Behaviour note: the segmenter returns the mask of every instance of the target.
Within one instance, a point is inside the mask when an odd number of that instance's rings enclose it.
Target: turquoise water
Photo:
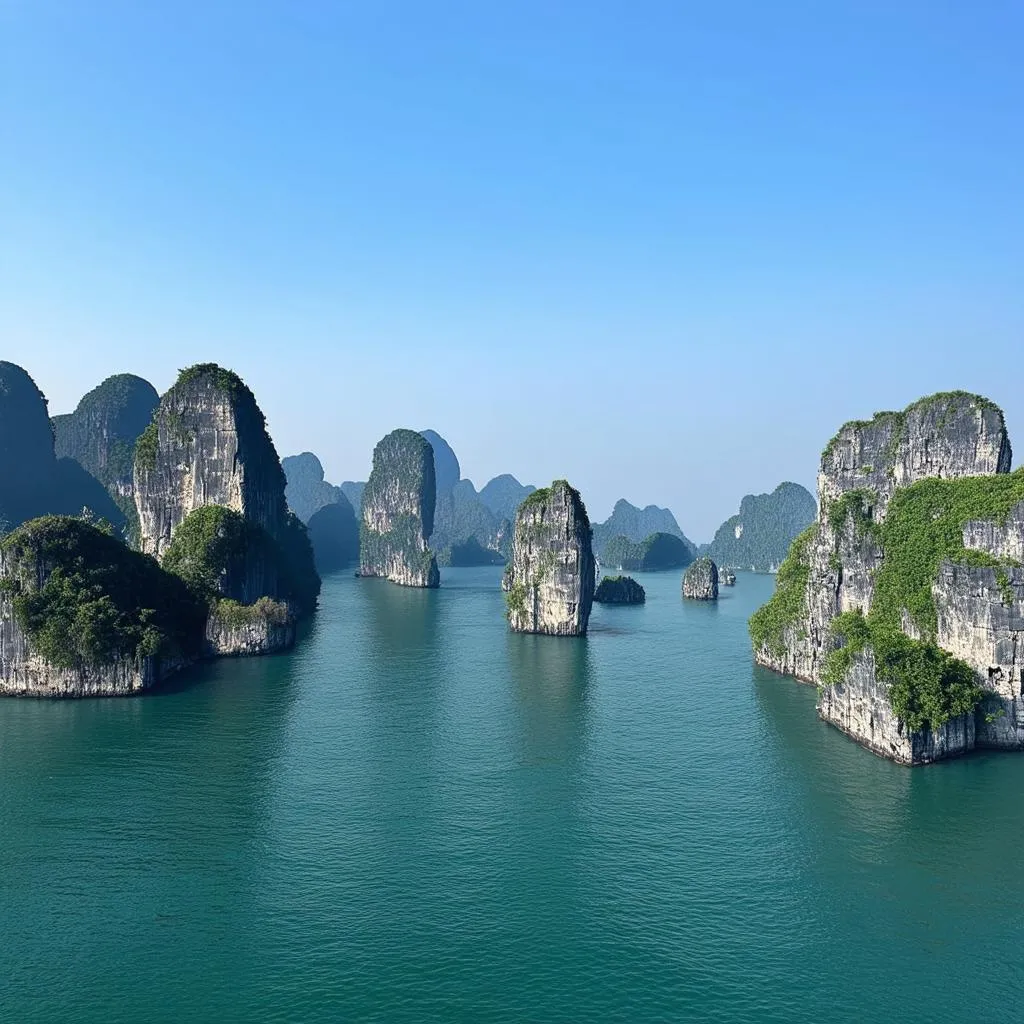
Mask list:
[[[1024,841],[1024,756],[989,754],[912,771],[877,759],[816,719],[813,691],[752,667],[744,621],[771,591],[772,578],[743,574],[717,606],[681,603],[677,573],[642,576],[649,604],[638,608],[596,607],[587,640],[511,636],[503,623],[498,569],[449,570],[440,592],[412,591],[344,574],[326,580],[320,613],[293,655],[218,663],[189,676],[172,692],[136,699],[66,702],[0,701],[0,1015],[3,1021],[512,1021],[1020,1021],[1024,1015],[1024,897],[1016,869]]]

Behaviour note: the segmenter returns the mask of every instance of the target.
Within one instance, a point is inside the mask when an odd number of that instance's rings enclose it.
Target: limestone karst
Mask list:
[[[430,443],[419,433],[406,429],[397,429],[385,436],[374,448],[372,470],[362,495],[360,550],[360,575],[384,577],[402,586],[437,588],[440,580],[436,560],[426,541],[432,533],[436,492],[433,452]]]
[[[517,510],[523,500],[536,489],[533,485],[522,485],[512,474],[501,474],[484,484],[479,493],[479,499],[499,521],[506,520],[511,523],[514,519]]]
[[[578,492],[564,480],[557,480],[548,487],[533,492],[520,505],[515,518],[511,556],[502,582],[506,594],[508,621],[512,631],[567,636],[586,635],[595,589],[595,561],[591,544],[591,529],[585,506]]]
[[[436,499],[433,532],[428,539],[440,565],[474,565],[501,564],[508,553],[511,541],[511,523],[498,517],[481,499],[470,480],[460,478],[461,470],[456,454],[446,440],[433,430],[425,430],[420,433],[430,443],[434,453],[436,474]]]
[[[288,506],[302,522],[308,524],[312,516],[324,506],[336,503],[341,499],[348,500],[340,488],[326,481],[323,467],[318,457],[314,453],[306,451],[300,454],[283,458],[281,464],[286,480],[285,495]]]
[[[0,691],[5,694],[60,697],[124,695],[152,688],[173,672],[202,656],[206,605],[179,577],[160,568],[154,560],[129,549],[120,539],[77,517],[45,516],[28,521],[0,542]]]
[[[108,521],[118,532],[124,527],[124,515],[102,484],[73,459],[56,457],[53,433],[48,415],[46,398],[26,371],[13,363],[0,361],[0,534],[36,517],[49,514],[79,515],[85,508],[96,518]]]
[[[338,570],[359,561],[359,521],[345,494],[339,494],[339,500],[323,506],[312,515],[307,528],[318,572],[325,573]]]
[[[211,608],[211,643],[225,642],[220,653],[250,653],[265,642],[272,649],[290,636],[277,627],[284,607],[291,618],[313,612],[320,587],[305,526],[288,510],[285,499],[285,475],[253,394],[235,373],[212,364],[201,364],[182,371],[173,387],[161,399],[152,421],[136,443],[134,482],[140,549],[179,568],[190,561],[207,565],[220,579]],[[229,610],[234,623],[242,622],[241,606],[249,608],[250,634],[215,628],[217,616]],[[280,605],[272,609],[261,597]]]
[[[784,481],[769,494],[747,495],[741,501],[739,513],[726,520],[718,529],[712,542],[701,550],[721,565],[756,571],[775,571],[782,562],[793,540],[814,521],[817,509],[813,496],[801,485]]]
[[[344,491],[325,480],[323,467],[316,455],[309,451],[282,459],[282,466],[287,480],[285,493],[288,506],[307,527],[317,569],[321,573],[337,570],[359,560],[359,528],[357,515]]]
[[[136,532],[133,481],[133,466],[136,441],[149,424],[159,400],[159,394],[148,381],[132,374],[118,374],[108,378],[81,399],[73,412],[52,417],[56,455],[74,460],[104,485],[130,525],[130,535]]]
[[[606,555],[607,545],[620,537],[637,544],[656,534],[666,534],[679,538],[689,553],[689,560],[696,556],[697,548],[684,534],[670,510],[653,505],[642,508],[633,505],[625,499],[618,499],[610,517],[602,523],[593,525],[593,543],[595,554],[602,563],[619,564]]]
[[[719,592],[719,579],[718,568],[715,562],[708,556],[702,556],[690,564],[684,574],[682,581],[682,596],[687,599],[701,601],[717,601]]]
[[[598,585],[593,598],[595,603],[618,604],[645,604],[646,595],[643,587],[630,576],[618,576],[612,577],[604,576]]]
[[[796,539],[779,571],[775,596],[750,619],[756,659],[760,664],[820,685],[819,714],[880,755],[916,765],[979,747],[1024,748],[1020,652],[1024,650],[1024,575],[1018,554],[1024,550],[1024,472],[1011,473],[1011,451],[1002,412],[987,399],[957,391],[926,397],[903,410],[845,424],[823,451],[818,479],[819,513],[816,522]]]
[[[602,564],[622,570],[647,571],[670,570],[684,567],[694,560],[693,548],[683,539],[673,534],[655,532],[636,543],[623,536],[616,536],[605,544],[604,551],[600,557]]]

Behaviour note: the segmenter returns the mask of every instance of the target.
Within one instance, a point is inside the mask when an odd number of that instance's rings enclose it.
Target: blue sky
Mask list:
[[[239,371],[257,394],[281,454],[314,449],[334,480],[366,477],[373,443],[393,426],[434,427],[449,440],[477,486],[501,471],[538,484],[565,475],[581,489],[594,518],[605,518],[616,498],[671,506],[689,536],[706,540],[744,495],[793,478],[813,488],[820,449],[842,421],[958,386],[985,393],[1005,407],[1011,431],[1024,429],[1021,367],[1024,327],[1024,6],[1016,2],[707,2],[161,3],[0,0],[0,355],[27,367],[60,413],[109,373],[133,371],[164,390],[185,364],[213,359]]]

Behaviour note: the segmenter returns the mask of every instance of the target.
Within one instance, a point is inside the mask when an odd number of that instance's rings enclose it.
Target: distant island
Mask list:
[[[602,564],[622,570],[639,571],[653,571],[683,568],[694,561],[695,554],[691,545],[676,535],[658,532],[652,534],[636,543],[623,536],[614,537],[606,543],[601,560]]]
[[[718,529],[712,542],[700,549],[719,565],[761,572],[776,571],[786,555],[793,540],[815,520],[817,505],[812,495],[801,485],[784,481],[771,494],[747,495],[742,499],[739,513],[724,522]]]
[[[670,510],[652,505],[640,508],[623,499],[618,499],[610,517],[602,523],[593,526],[593,543],[595,554],[602,563],[617,564],[616,558],[607,554],[608,545],[620,537],[638,544],[657,534],[666,534],[678,538],[690,554],[690,560],[697,555],[697,546],[686,537]]]

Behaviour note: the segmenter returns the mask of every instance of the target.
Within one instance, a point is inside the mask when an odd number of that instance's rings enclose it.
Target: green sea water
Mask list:
[[[1024,1021],[1024,892],[1017,869],[1024,843],[1024,756],[991,753],[913,771],[878,759],[814,717],[814,691],[752,667],[745,622],[774,586],[771,577],[743,574],[716,606],[681,602],[678,573],[640,575],[649,597],[645,607],[596,607],[587,640],[509,635],[503,620],[498,569],[448,570],[437,593],[338,575],[325,581],[321,610],[293,654],[220,662],[190,674],[170,691],[142,698],[69,702],[0,701],[0,1020],[5,1022],[236,1021],[675,1022]]]

